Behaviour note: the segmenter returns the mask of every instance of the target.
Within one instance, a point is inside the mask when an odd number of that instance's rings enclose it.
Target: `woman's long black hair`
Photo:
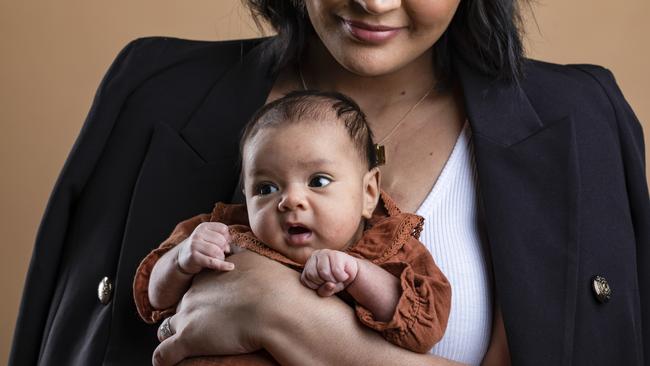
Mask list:
[[[461,0],[456,13],[448,28],[434,46],[434,68],[443,81],[453,80],[452,55],[463,58],[468,65],[483,74],[498,79],[514,82],[518,82],[522,75],[522,64],[524,60],[524,52],[521,39],[522,27],[520,8],[520,0]],[[244,0],[256,18],[261,18],[270,24],[278,34],[270,46],[275,54],[281,55],[275,68],[279,69],[297,61],[305,47],[307,37],[313,31],[305,9],[303,0]]]

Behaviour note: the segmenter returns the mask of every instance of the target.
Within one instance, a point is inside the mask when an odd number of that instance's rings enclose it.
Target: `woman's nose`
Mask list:
[[[305,194],[299,189],[295,189],[286,189],[283,193],[280,201],[278,205],[278,210],[282,212],[286,211],[297,210],[303,210],[307,208],[307,202]]]
[[[401,0],[353,0],[368,13],[376,15],[388,12],[396,9],[401,6]]]

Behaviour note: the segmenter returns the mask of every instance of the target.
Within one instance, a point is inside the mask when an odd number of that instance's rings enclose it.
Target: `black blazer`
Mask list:
[[[120,53],[102,82],[87,119],[54,188],[38,234],[23,297],[10,360],[10,365],[148,365],[156,343],[155,330],[138,319],[131,292],[133,275],[140,260],[169,233],[177,222],[201,212],[208,212],[215,201],[231,200],[237,181],[237,147],[240,130],[252,113],[263,104],[274,81],[263,40],[216,42],[199,42],[165,38],[150,38],[133,41]],[[650,205],[645,174],[644,148],[641,128],[609,72],[597,66],[580,65],[562,66],[528,60],[520,87],[490,80],[456,59],[453,63],[464,90],[466,108],[474,135],[475,153],[498,300],[501,304],[512,357],[515,365],[639,365],[650,362]],[[610,302],[600,303],[594,295],[591,281],[596,274],[606,278],[613,292]],[[114,286],[106,305],[97,300],[98,284],[105,276]]]

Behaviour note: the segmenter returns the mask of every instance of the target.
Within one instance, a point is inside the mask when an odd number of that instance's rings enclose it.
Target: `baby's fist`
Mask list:
[[[320,296],[330,296],[341,291],[355,280],[358,270],[358,264],[357,259],[341,251],[326,249],[315,250],[307,261],[304,269],[301,275],[301,282],[306,286],[317,291]]]
[[[190,236],[184,241],[180,245],[177,258],[179,271],[189,274],[195,274],[199,272],[204,268],[208,268],[220,271],[229,271],[234,269],[234,264],[225,261],[225,255],[231,252],[230,243],[230,237],[227,225],[217,222],[204,222],[197,226]]]

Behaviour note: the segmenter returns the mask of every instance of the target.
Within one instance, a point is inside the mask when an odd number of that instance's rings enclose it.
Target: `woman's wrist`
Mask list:
[[[288,268],[281,264],[249,251],[244,251],[229,256],[229,261],[235,264],[235,270],[227,274],[249,285],[243,288],[239,286],[236,290],[239,295],[248,299],[239,303],[237,310],[239,314],[238,318],[243,329],[248,331],[251,337],[255,337],[255,343],[261,344],[264,348],[286,329],[286,322],[291,322],[291,312],[285,311],[291,308],[291,296],[300,296],[293,293],[294,287],[302,289],[297,272]],[[295,286],[287,286],[288,283],[295,283]]]

